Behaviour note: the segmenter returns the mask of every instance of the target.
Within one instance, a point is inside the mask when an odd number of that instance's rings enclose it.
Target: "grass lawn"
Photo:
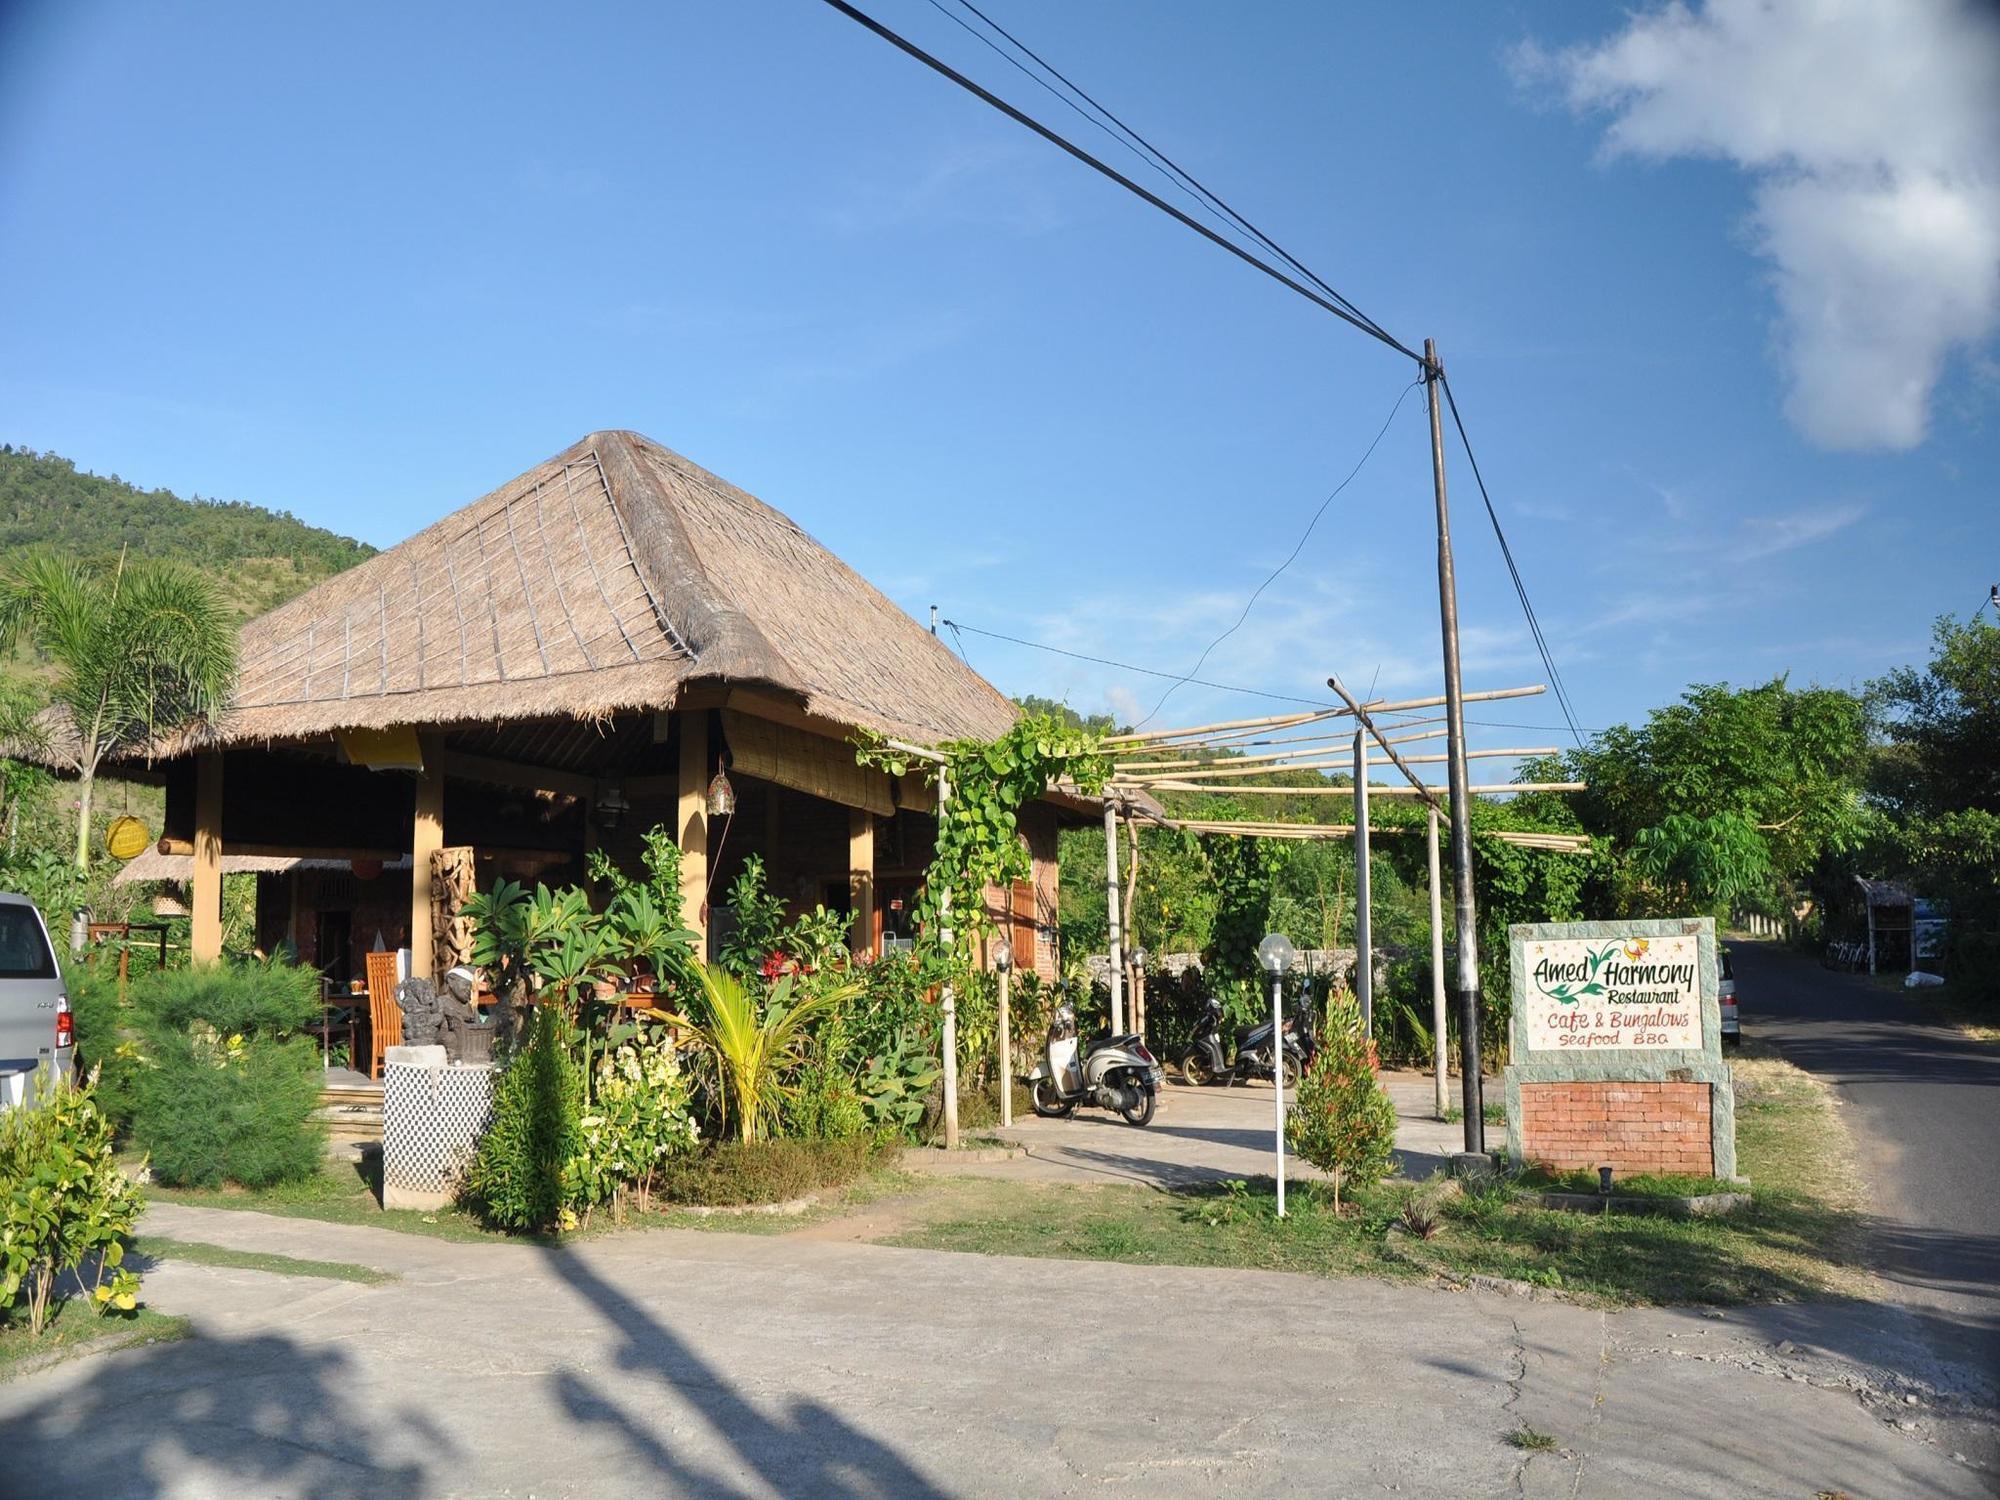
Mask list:
[[[912,1201],[888,1244],[985,1253],[1398,1277],[1486,1275],[1524,1281],[1607,1303],[1733,1303],[1792,1300],[1852,1290],[1860,1284],[1857,1194],[1841,1123],[1823,1086],[1773,1056],[1737,1058],[1739,1165],[1754,1181],[1754,1206],[1729,1217],[1685,1220],[1633,1215],[1581,1215],[1541,1209],[1513,1182],[1462,1190],[1457,1184],[1392,1182],[1354,1194],[1336,1215],[1324,1185],[1302,1184],[1288,1190],[1288,1218],[1279,1221],[1268,1179],[1183,1192],[958,1179]]]
[[[481,1228],[472,1217],[452,1208],[430,1213],[407,1210],[387,1211],[380,1206],[373,1175],[357,1163],[329,1160],[314,1177],[257,1190],[229,1187],[210,1189],[175,1189],[156,1184],[146,1187],[147,1196],[157,1201],[198,1207],[246,1210],[331,1222],[385,1228],[463,1242],[501,1238]]]
[[[394,1230],[459,1242],[555,1242],[552,1237],[514,1236],[484,1228],[474,1216],[452,1207],[432,1212],[384,1209],[378,1200],[375,1175],[360,1164],[329,1160],[313,1178],[263,1189],[175,1189],[153,1184],[145,1192],[156,1201],[199,1207],[239,1210]],[[770,1235],[815,1225],[904,1190],[916,1179],[886,1170],[872,1172],[845,1186],[821,1190],[818,1203],[798,1214],[779,1214],[749,1210],[698,1211],[658,1201],[646,1212],[629,1207],[621,1216],[608,1205],[597,1206],[584,1229],[562,1237],[565,1241],[623,1229],[658,1227]],[[209,1264],[235,1264],[302,1275],[338,1275],[336,1271],[303,1269],[308,1266],[340,1266],[331,1262],[293,1262],[290,1266],[252,1265],[253,1257]],[[216,1250],[220,1247],[194,1246],[197,1251]]]
[[[0,1323],[0,1380],[43,1367],[75,1354],[106,1351],[141,1343],[174,1341],[189,1336],[190,1326],[186,1318],[158,1313],[142,1304],[134,1313],[100,1315],[83,1298],[72,1298],[58,1309],[38,1339],[30,1336],[24,1320]]]
[[[141,1235],[134,1238],[133,1251],[151,1260],[170,1260],[222,1268],[255,1270],[278,1274],[344,1281],[367,1285],[380,1285],[400,1279],[391,1273],[355,1263],[303,1259],[274,1253],[246,1251],[205,1243],[158,1236]]]

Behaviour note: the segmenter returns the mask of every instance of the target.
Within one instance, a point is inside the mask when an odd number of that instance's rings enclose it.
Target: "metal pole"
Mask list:
[[[1274,1093],[1277,1217],[1285,1218],[1285,1144],[1284,1135],[1285,1109],[1282,1065],[1284,1058],[1282,1019],[1282,1000],[1283,974],[1273,974],[1272,1011],[1274,1062]]]
[[[1117,803],[1107,796],[1104,806],[1104,818],[1106,849],[1106,881],[1110,1002],[1110,1033],[1115,1036],[1123,1033],[1123,986],[1122,957],[1123,937],[1121,920],[1118,855]]]
[[[1361,1032],[1364,1040],[1372,1036],[1372,927],[1367,733],[1365,729],[1356,731],[1353,744],[1355,795],[1356,920],[1356,949],[1355,989],[1359,1008]]]
[[[1000,1123],[1002,1127],[1012,1126],[1011,1104],[1012,1074],[1010,1017],[1010,967],[1000,970],[997,1023],[1000,1037]]]
[[[959,1143],[956,1046],[957,1039],[955,995],[948,968],[941,999],[942,1020],[943,1110],[946,1150],[957,1150]],[[948,967],[953,960],[954,934],[950,922],[951,891],[948,881],[940,893],[938,905],[942,938]],[[948,773],[941,764],[937,774],[937,814],[941,836],[950,793]]]
[[[1438,573],[1445,686],[1456,948],[1456,984],[1459,1008],[1465,1152],[1484,1154],[1480,1061],[1480,995],[1471,843],[1469,778],[1466,758],[1454,564],[1450,536],[1439,382],[1442,371],[1433,340],[1426,339],[1424,375],[1429,416],[1438,540]]]
[[[1432,1011],[1436,1113],[1440,1120],[1447,1118],[1449,1103],[1447,1052],[1447,1007],[1443,968],[1444,964],[1438,824],[1437,809],[1428,809],[1427,840],[1431,965]]]

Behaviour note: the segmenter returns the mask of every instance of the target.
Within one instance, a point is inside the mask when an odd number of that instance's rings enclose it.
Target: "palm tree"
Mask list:
[[[733,1106],[740,1139],[746,1144],[760,1137],[762,1123],[787,1094],[781,1075],[796,1061],[803,1038],[802,1024],[820,1012],[851,998],[859,988],[851,983],[828,985],[810,992],[795,992],[791,975],[780,978],[763,997],[721,967],[697,963],[694,970],[700,982],[704,1015],[693,1017],[662,1011],[653,1013],[692,1031],[714,1056],[720,1074],[721,1096],[725,1117]]]
[[[96,568],[38,548],[0,565],[0,649],[11,650],[24,638],[57,669],[50,696],[69,722],[50,737],[49,751],[79,775],[76,863],[88,868],[92,791],[104,761],[216,716],[236,677],[236,632],[210,580],[183,564],[152,560],[127,562],[122,554],[114,569]]]

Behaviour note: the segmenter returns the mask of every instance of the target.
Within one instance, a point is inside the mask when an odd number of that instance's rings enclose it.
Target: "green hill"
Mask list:
[[[73,462],[54,454],[0,444],[0,552],[42,543],[84,558],[111,558],[127,547],[134,554],[176,559],[201,567],[215,578],[230,606],[246,619],[274,607],[323,579],[374,555],[374,547],[308,524],[291,515],[244,502],[183,498],[165,490],[143,490],[114,476],[108,478],[78,470]]]

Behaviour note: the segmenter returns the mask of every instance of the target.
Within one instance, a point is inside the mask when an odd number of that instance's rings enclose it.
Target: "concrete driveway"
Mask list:
[[[981,1257],[784,1237],[674,1231],[626,1234],[553,1250],[516,1244],[452,1244],[365,1228],[162,1205],[148,1215],[148,1231],[389,1268],[404,1280],[376,1288],[168,1263],[149,1276],[149,1299],[195,1319],[197,1339],[90,1358],[0,1385],[0,1486],[9,1494],[109,1497],[740,1496],[1304,1495],[1600,1496],[1988,1495],[1993,1475],[1952,1457],[1956,1430],[1941,1411],[1899,1400],[1895,1345],[1864,1345],[1835,1304],[1706,1315],[1667,1311],[1626,1313],[1356,1279]],[[1553,1435],[1555,1451],[1523,1453],[1506,1440],[1521,1428]]]
[[[1274,1096],[1269,1082],[1197,1088],[1171,1079],[1160,1095],[1153,1123],[1135,1128],[1108,1111],[1086,1107],[1064,1121],[1017,1115],[1014,1126],[993,1133],[1028,1150],[1026,1160],[978,1167],[954,1166],[953,1173],[1078,1182],[1118,1182],[1169,1188],[1203,1182],[1272,1176],[1275,1166]],[[1462,1144],[1462,1127],[1433,1119],[1434,1085],[1426,1074],[1388,1073],[1382,1079],[1397,1109],[1399,1171],[1417,1179],[1443,1167]],[[1314,1177],[1323,1175],[1297,1157],[1287,1156],[1287,1177]]]

